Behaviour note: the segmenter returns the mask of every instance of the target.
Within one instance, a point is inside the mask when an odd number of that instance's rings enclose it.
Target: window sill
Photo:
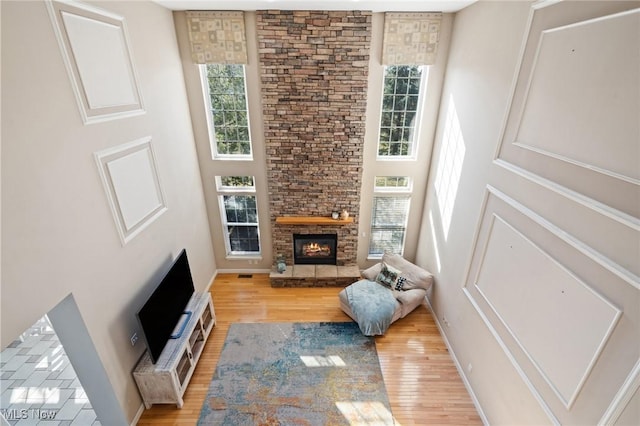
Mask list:
[[[378,156],[376,157],[376,161],[387,162],[400,162],[417,161],[417,156],[413,155],[411,156]]]
[[[254,159],[252,155],[239,155],[237,156],[214,156],[213,155],[212,160],[217,161],[253,161]]]
[[[261,255],[251,254],[244,255],[242,254],[227,254],[225,258],[227,260],[256,260],[260,261],[263,259]]]

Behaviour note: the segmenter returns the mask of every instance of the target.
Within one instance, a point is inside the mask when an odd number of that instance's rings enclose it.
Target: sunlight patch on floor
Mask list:
[[[390,425],[399,426],[400,424],[396,422],[391,413],[382,402],[375,401],[339,401],[335,404],[342,414],[347,420],[351,426],[385,426]]]
[[[304,364],[308,367],[345,367],[347,363],[345,363],[340,356],[300,356],[300,357]]]

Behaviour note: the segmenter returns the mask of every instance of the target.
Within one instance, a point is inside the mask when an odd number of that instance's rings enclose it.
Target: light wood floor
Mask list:
[[[376,337],[376,344],[387,391],[394,417],[400,425],[429,425],[442,424],[473,425],[482,424],[441,337],[426,303],[405,318],[394,323],[384,337]],[[252,278],[238,278],[238,274],[224,274],[217,277],[212,285],[211,290],[217,321],[184,397],[185,403],[181,410],[172,405],[155,405],[143,413],[138,425],[193,425],[197,422],[230,322],[286,322],[351,321],[340,309],[337,295],[341,288],[271,288],[267,274],[254,274]]]

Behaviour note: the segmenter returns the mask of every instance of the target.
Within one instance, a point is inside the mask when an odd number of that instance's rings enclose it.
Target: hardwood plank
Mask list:
[[[478,425],[482,423],[456,369],[426,303],[405,318],[394,323],[385,336],[376,337],[376,345],[385,382],[394,417],[400,425],[451,424]],[[143,413],[138,425],[158,425],[191,426],[196,424],[230,324],[234,322],[277,322],[352,321],[339,307],[338,294],[340,287],[307,288],[271,288],[268,274],[254,274],[252,278],[238,278],[238,274],[221,274],[216,277],[211,290],[217,321],[185,394],[183,408],[179,409],[172,405],[155,405]]]

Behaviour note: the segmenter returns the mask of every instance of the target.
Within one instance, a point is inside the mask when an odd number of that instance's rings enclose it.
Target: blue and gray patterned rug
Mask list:
[[[230,326],[221,355],[199,418],[198,425],[348,425],[357,424],[394,425],[373,337],[363,336],[355,322],[321,323],[235,323]]]

